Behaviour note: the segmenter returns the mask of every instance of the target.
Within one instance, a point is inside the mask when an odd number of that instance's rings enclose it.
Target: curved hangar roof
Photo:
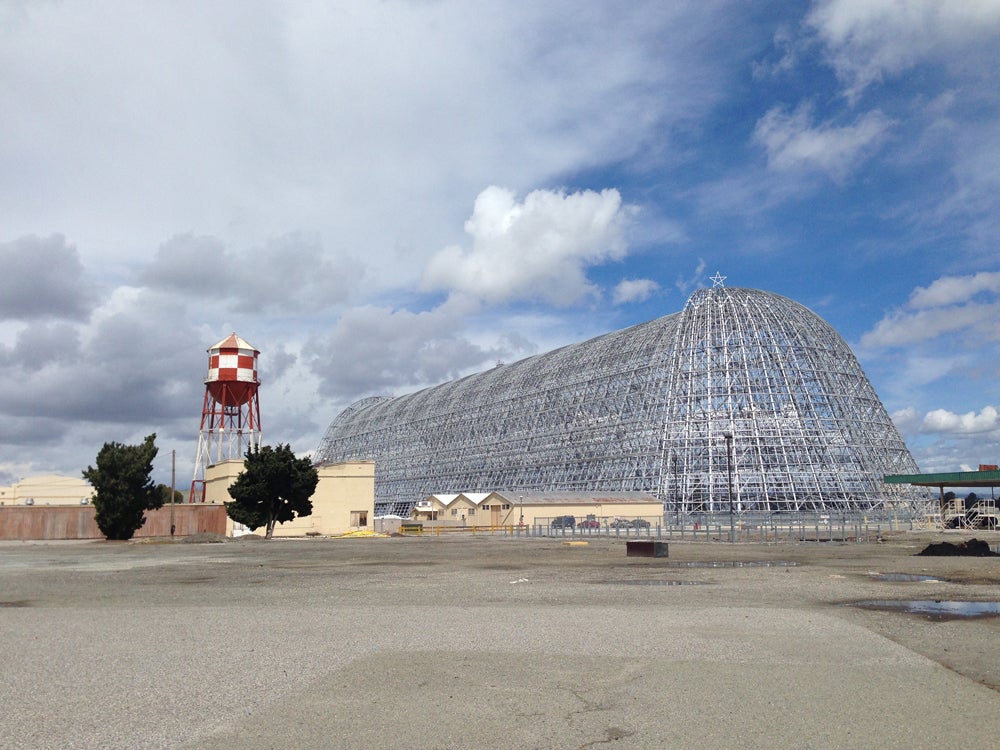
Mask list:
[[[435,492],[545,490],[651,492],[679,512],[729,511],[730,484],[735,511],[814,510],[866,510],[911,501],[908,490],[883,484],[884,474],[915,473],[917,466],[847,343],[823,319],[795,301],[760,290],[719,287],[695,291],[681,312],[401,397],[361,399],[343,411],[332,423],[316,453],[316,462],[367,459],[376,461],[376,503],[378,512],[407,512],[415,501]]]

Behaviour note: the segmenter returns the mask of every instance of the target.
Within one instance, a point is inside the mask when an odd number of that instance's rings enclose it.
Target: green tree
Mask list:
[[[247,452],[243,470],[228,490],[233,501],[225,503],[228,516],[234,521],[245,525],[252,530],[265,526],[267,539],[272,539],[275,524],[293,520],[297,516],[301,517],[311,515],[312,509],[311,497],[318,483],[318,475],[310,460],[296,458],[289,445],[278,445],[276,449],[266,445],[259,449],[251,447]]]
[[[141,445],[125,445],[117,442],[105,443],[96,458],[96,468],[89,466],[82,474],[94,488],[93,504],[95,509],[95,520],[102,533],[110,540],[129,540],[145,522],[144,511],[162,507],[164,499],[150,478],[153,467],[152,463],[158,451],[154,433],[146,437]]]
[[[180,504],[184,503],[184,494],[179,490],[173,490],[173,498],[171,501],[171,488],[163,483],[161,483],[156,486],[156,492],[158,492],[162,499],[162,504],[169,504],[172,502],[175,504]]]

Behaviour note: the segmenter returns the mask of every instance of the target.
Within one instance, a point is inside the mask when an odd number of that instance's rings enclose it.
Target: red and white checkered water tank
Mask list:
[[[209,360],[208,373],[205,381],[208,391],[216,402],[228,406],[235,406],[247,403],[255,393],[260,383],[258,378],[257,363],[259,351],[235,333],[208,349]]]

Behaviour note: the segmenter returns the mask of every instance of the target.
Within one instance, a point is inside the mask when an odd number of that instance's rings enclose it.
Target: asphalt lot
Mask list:
[[[0,748],[770,748],[1000,746],[1000,618],[940,620],[849,606],[859,600],[907,599],[1000,601],[1000,558],[927,558],[914,555],[932,540],[961,541],[969,534],[898,534],[879,544],[671,544],[669,559],[626,557],[624,541],[602,540],[571,546],[561,540],[473,537],[232,541],[224,543],[0,543],[0,628],[7,651],[0,668]],[[938,577],[930,582],[879,581],[873,574],[890,572]],[[996,548],[1000,535],[980,535]]]

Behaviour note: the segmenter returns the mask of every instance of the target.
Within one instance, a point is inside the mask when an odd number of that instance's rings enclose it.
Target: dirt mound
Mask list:
[[[227,542],[229,538],[222,534],[207,532],[203,532],[182,538],[182,543],[222,543]]]
[[[917,554],[921,556],[975,556],[979,557],[1000,556],[1000,554],[992,551],[986,542],[974,538],[956,545],[948,542],[933,543]]]

